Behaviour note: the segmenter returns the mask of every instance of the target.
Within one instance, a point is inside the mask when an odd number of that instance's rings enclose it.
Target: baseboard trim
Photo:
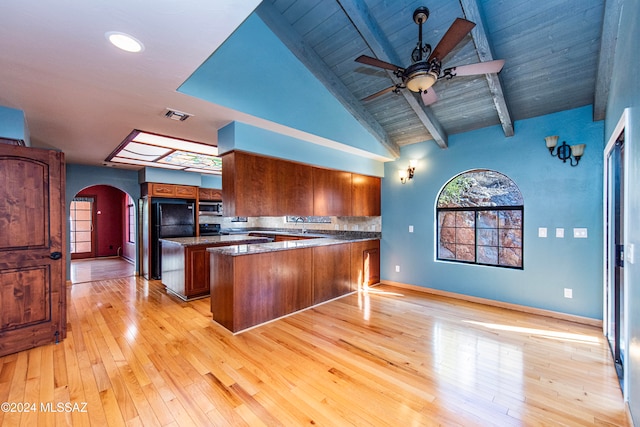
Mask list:
[[[603,324],[601,320],[543,309],[498,301],[477,297],[446,291],[404,283],[385,280],[380,283],[382,284],[430,294],[452,298],[485,305],[503,308],[511,310],[549,317],[578,323],[601,328]]]

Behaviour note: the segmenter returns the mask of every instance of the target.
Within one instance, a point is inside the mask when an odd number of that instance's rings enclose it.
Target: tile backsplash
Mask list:
[[[287,216],[269,217],[246,217],[246,222],[239,222],[233,221],[234,217],[223,217],[210,215],[200,215],[199,223],[213,223],[220,224],[222,229],[257,228],[289,229],[294,230],[298,230],[303,227],[302,223],[287,222]],[[304,223],[304,228],[310,231],[332,230],[349,231],[362,231],[381,232],[381,216],[373,217],[328,217],[331,219],[330,223]]]

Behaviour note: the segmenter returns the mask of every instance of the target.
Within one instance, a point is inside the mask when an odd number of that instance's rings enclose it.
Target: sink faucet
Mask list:
[[[295,217],[295,223],[297,226],[298,221],[302,221],[302,226],[301,233],[306,233],[305,224],[305,217],[299,216],[300,217]]]

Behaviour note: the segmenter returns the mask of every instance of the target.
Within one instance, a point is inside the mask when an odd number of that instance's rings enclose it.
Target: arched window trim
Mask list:
[[[437,261],[450,262],[516,269],[524,269],[524,203],[521,192],[513,180],[503,173],[488,169],[474,169],[459,173],[446,182],[438,194],[435,205],[436,209],[435,224],[436,231],[435,252]],[[466,174],[474,174],[481,172],[491,172],[500,175],[509,180],[512,185],[512,191],[518,191],[514,198],[523,204],[509,205],[458,206],[440,207],[440,201],[447,186],[456,179]]]

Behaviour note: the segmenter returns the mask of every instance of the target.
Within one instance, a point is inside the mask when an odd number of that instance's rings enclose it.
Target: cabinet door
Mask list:
[[[351,216],[351,211],[352,173],[317,168],[313,168],[313,215],[318,216]]]
[[[381,216],[381,185],[380,178],[354,174],[352,176],[352,216]]]
[[[171,184],[149,183],[149,193],[151,196],[162,197],[175,197],[176,193],[175,192],[175,186]]]
[[[352,290],[357,290],[380,282],[380,240],[368,240],[351,243],[351,282]]]
[[[278,195],[278,168],[274,159],[237,152],[232,154],[235,158],[235,169],[233,173],[235,204],[227,204],[229,208],[235,207],[234,211],[228,211],[226,215],[241,216],[255,216],[278,215],[278,206],[280,202]],[[226,199],[227,190],[224,178],[226,167],[223,160],[223,191]]]
[[[182,198],[196,199],[197,197],[197,187],[193,186],[175,185],[175,197]]]
[[[199,200],[202,201],[221,201],[222,199],[222,191],[217,189],[205,188],[199,188],[198,192],[199,194]]]
[[[279,172],[277,196],[280,201],[277,207],[276,215],[287,215],[308,216],[313,215],[313,184],[312,169],[310,166],[282,160],[275,160]]]
[[[190,276],[186,279],[185,290],[185,296],[189,298],[210,293],[210,285],[209,281],[210,275],[210,257],[205,247],[196,247],[194,248],[187,248],[187,261],[189,270],[187,274]]]
[[[313,248],[313,304],[317,304],[346,294],[351,291],[350,264],[350,243],[316,247]]]

